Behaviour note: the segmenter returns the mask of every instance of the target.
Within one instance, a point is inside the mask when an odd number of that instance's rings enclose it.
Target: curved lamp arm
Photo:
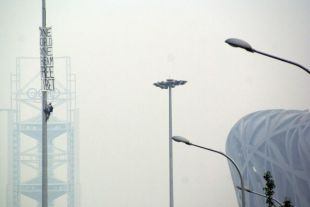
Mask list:
[[[242,207],[245,207],[245,202],[244,183],[241,172],[240,172],[239,168],[232,158],[225,154],[225,153],[209,148],[201,146],[194,144],[192,144],[189,140],[184,137],[178,136],[173,136],[172,139],[177,142],[181,142],[188,145],[193,146],[210,151],[214,152],[223,156],[231,162],[234,166],[237,171],[240,178],[240,180],[242,188],[241,192],[242,194]]]
[[[259,51],[253,48],[252,47],[250,44],[243,40],[235,38],[230,38],[225,41],[225,43],[226,43],[233,47],[236,47],[241,48],[253,53],[257,53],[268,57],[282,61],[296,66],[300,68],[309,74],[310,74],[310,70],[303,66],[295,62],[282,58],[269,54],[268,54],[264,52]]]

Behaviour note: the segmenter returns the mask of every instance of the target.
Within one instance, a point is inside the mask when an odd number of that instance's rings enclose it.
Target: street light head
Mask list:
[[[240,39],[232,38],[228,39],[224,42],[226,43],[233,47],[238,47],[246,50],[250,52],[254,53],[254,52],[268,57],[282,61],[296,66],[300,68],[309,74],[310,74],[310,69],[307,68],[303,66],[298,63],[292,61],[279,57],[263,52],[253,49],[250,44]]]
[[[191,145],[190,141],[184,137],[180,136],[173,136],[172,139],[177,142],[181,142],[188,145]]]
[[[233,47],[238,47],[246,50],[250,52],[255,52],[255,51],[251,46],[250,44],[240,39],[232,38],[228,39],[224,42],[226,43]]]

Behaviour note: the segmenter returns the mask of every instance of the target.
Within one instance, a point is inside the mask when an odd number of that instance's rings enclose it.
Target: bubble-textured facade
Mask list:
[[[263,176],[266,171],[271,171],[276,186],[274,198],[282,202],[287,198],[292,201],[292,204],[297,207],[301,207],[310,206],[310,115],[309,111],[290,110],[266,110],[252,113],[244,117],[234,125],[229,134],[226,144],[226,153],[235,160],[241,171],[245,183],[245,187],[259,193],[263,193],[263,188],[265,183]],[[245,196],[246,206],[257,207],[266,206],[264,198],[251,193],[245,192]],[[239,177],[233,166],[230,166],[233,182],[235,186],[240,186],[240,182]],[[236,188],[237,199],[241,205],[241,192]]]

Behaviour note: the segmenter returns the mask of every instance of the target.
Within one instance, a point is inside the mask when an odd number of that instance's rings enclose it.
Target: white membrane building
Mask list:
[[[309,111],[290,110],[266,110],[252,113],[244,117],[234,125],[229,134],[226,146],[226,153],[234,159],[241,171],[245,183],[245,187],[253,191],[264,194],[263,189],[265,183],[263,176],[266,171],[270,171],[276,184],[274,198],[282,202],[287,198],[291,201],[294,206],[299,207],[309,206],[310,202],[310,115]],[[251,193],[245,192],[246,202],[246,206],[257,207],[265,206],[265,198]],[[230,166],[233,182],[235,186],[240,186],[240,179],[234,167]],[[241,205],[241,192],[235,187],[239,205]]]

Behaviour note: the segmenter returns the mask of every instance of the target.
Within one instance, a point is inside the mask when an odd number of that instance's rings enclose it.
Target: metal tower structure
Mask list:
[[[16,59],[16,74],[11,75],[11,112],[9,138],[9,172],[8,195],[8,207],[37,206],[42,206],[42,129],[41,88],[40,74],[37,65],[39,58],[29,57],[20,57]],[[78,194],[78,185],[79,177],[77,172],[78,166],[78,111],[76,107],[76,79],[75,75],[71,73],[70,57],[55,57],[54,60],[59,70],[59,77],[57,80],[57,88],[53,91],[48,91],[48,102],[52,103],[54,107],[54,111],[49,119],[47,128],[48,138],[48,201],[49,207],[51,207],[57,202],[57,206],[75,207],[79,207]]]

